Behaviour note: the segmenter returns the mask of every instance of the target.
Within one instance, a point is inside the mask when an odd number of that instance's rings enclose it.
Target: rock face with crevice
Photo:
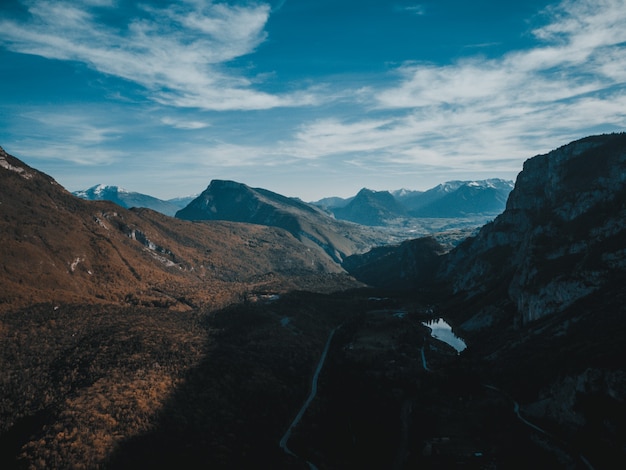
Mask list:
[[[501,291],[505,299],[513,304],[515,313],[514,324],[524,324],[560,312],[577,301],[599,290],[617,276],[623,276],[626,269],[626,133],[590,137],[571,143],[544,155],[537,156],[526,161],[507,202],[506,210],[491,223],[484,226],[478,234],[463,243],[448,255],[438,277],[450,281],[455,293],[469,298]]]

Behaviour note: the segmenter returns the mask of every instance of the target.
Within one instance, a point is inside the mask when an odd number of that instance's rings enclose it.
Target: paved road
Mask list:
[[[302,418],[304,414],[316,395],[318,387],[318,379],[322,369],[331,344],[332,339],[338,327],[335,327],[330,333],[323,351],[314,374],[312,380],[310,393],[298,413],[281,439],[279,445],[285,453],[297,458],[299,457],[289,449],[287,444],[292,431]],[[312,463],[307,462],[310,468],[314,469],[316,468]]]
[[[420,349],[422,361],[422,364],[425,371],[430,371],[432,370],[428,367],[426,358],[425,353],[426,338],[424,338],[424,341],[421,348]]]

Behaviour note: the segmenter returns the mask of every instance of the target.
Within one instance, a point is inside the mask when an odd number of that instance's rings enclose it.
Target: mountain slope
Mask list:
[[[369,285],[378,288],[394,290],[408,290],[417,289],[429,284],[439,265],[444,249],[432,236],[405,241],[398,245],[389,245],[375,248],[364,254],[350,256],[344,261],[343,266],[347,271],[357,279]]]
[[[246,291],[264,285],[301,287],[308,282],[303,279],[341,271],[337,265],[315,251],[307,251],[301,242],[283,229],[222,222],[198,224],[171,218],[147,209],[128,210],[107,201],[85,201],[74,196],[49,177],[0,150],[0,257],[4,263],[0,275],[0,309],[7,309],[39,302],[113,302],[187,308],[191,305],[221,304]]]
[[[471,214],[491,214],[495,215],[500,213],[504,210],[507,198],[513,187],[513,182],[497,179],[477,181],[453,181],[445,183],[420,194],[409,194],[400,200],[405,204],[410,214],[415,217],[464,217]]]
[[[147,195],[135,192],[128,191],[117,186],[108,186],[99,184],[88,189],[73,192],[74,195],[83,199],[95,201],[96,200],[107,200],[115,203],[125,208],[140,207],[148,208],[154,210],[163,214],[173,216],[180,207],[179,205]]]
[[[408,215],[405,210],[388,191],[374,191],[364,188],[348,204],[343,207],[338,207],[333,209],[334,216],[339,219],[346,220],[368,226],[383,226],[387,221]]]
[[[322,253],[336,263],[340,263],[345,256],[364,251],[372,246],[385,240],[385,236],[367,229],[333,219],[316,207],[296,199],[290,198],[259,188],[252,188],[243,184],[231,181],[214,180],[201,195],[184,208],[176,213],[177,218],[188,220],[224,220],[284,228],[310,249]]]

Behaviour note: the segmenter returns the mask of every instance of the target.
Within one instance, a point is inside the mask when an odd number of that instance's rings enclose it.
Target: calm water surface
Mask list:
[[[422,323],[426,326],[432,329],[431,335],[435,338],[448,344],[458,351],[459,353],[467,347],[463,339],[453,334],[451,326],[446,321],[441,318]]]

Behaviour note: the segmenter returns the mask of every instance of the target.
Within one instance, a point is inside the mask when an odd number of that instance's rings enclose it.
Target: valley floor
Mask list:
[[[401,298],[364,289],[332,294],[296,292],[279,296],[268,296],[213,312],[169,312],[164,309],[43,305],[4,315],[0,324],[2,336],[0,394],[0,462],[3,468],[207,468],[252,468],[260,465],[275,468],[451,468],[587,468],[579,453],[553,429],[524,416],[509,394],[488,381],[491,373],[484,363],[431,337],[423,322],[437,316],[431,299]],[[593,469],[604,467],[590,458]]]

